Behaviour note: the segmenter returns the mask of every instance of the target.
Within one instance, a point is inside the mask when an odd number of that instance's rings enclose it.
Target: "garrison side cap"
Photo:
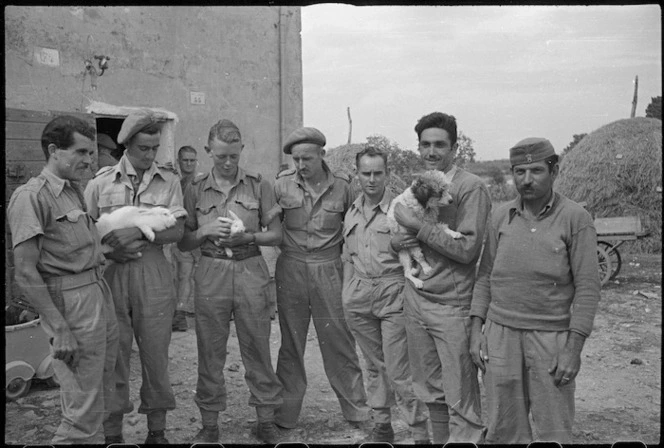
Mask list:
[[[517,165],[538,162],[544,160],[549,157],[555,155],[555,151],[550,141],[544,138],[538,138],[531,137],[522,140],[515,145],[510,150],[510,163],[512,167]]]

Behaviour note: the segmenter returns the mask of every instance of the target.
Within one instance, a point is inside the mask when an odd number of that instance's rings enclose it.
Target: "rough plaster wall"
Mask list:
[[[210,162],[204,150],[209,128],[221,118],[231,119],[241,128],[245,145],[241,164],[272,178],[276,174],[281,157],[280,152],[281,142],[292,129],[302,125],[302,82],[299,8],[281,8],[284,62],[280,65],[280,7],[20,7],[12,6],[5,9],[5,47],[6,107],[41,110],[83,111],[92,100],[116,105],[159,107],[174,112],[179,118],[175,138],[176,148],[188,144],[199,149],[200,170],[209,170]],[[97,88],[92,89],[90,76],[84,72],[84,61],[96,54],[110,55],[109,70],[96,80]],[[35,46],[59,50],[60,65],[56,67],[41,65],[34,57]],[[190,105],[190,91],[205,92],[205,105]],[[281,71],[283,78],[283,89],[279,77]]]

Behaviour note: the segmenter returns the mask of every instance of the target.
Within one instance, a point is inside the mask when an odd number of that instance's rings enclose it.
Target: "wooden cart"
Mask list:
[[[633,241],[647,236],[650,232],[644,228],[638,216],[626,216],[620,217],[595,218],[594,223],[597,232],[598,242],[598,249],[599,268],[601,283],[603,286],[610,280],[615,279],[620,271],[622,264],[622,260],[618,248],[622,244],[627,241]]]

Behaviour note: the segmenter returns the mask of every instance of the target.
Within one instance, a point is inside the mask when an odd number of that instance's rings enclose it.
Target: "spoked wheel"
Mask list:
[[[17,377],[8,384],[6,388],[6,398],[13,401],[27,394],[30,388],[31,384],[31,380],[24,380],[23,378]]]
[[[60,385],[55,375],[45,379],[44,381],[45,385],[49,388],[56,388]]]
[[[598,245],[604,248],[607,252],[611,261],[612,273],[610,277],[611,280],[615,279],[618,275],[620,271],[622,263],[621,257],[619,251],[615,248],[608,242],[604,241],[599,241]]]
[[[602,247],[598,245],[597,247],[599,270],[599,275],[602,286],[606,285],[609,281],[611,277],[612,273],[612,264],[610,256],[608,252]]]

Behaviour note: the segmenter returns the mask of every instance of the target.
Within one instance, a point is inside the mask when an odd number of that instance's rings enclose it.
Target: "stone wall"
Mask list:
[[[92,102],[131,107],[155,107],[173,112],[178,118],[175,133],[175,148],[187,144],[199,149],[200,171],[208,170],[212,164],[204,151],[209,128],[221,118],[231,119],[241,128],[245,145],[241,165],[273,179],[283,158],[280,148],[283,140],[292,129],[302,125],[301,10],[296,7],[31,7],[9,6],[5,8],[5,43],[6,107],[32,110],[85,112]],[[85,68],[86,59],[98,65],[95,55],[109,56],[108,68],[102,76],[93,77]]]

